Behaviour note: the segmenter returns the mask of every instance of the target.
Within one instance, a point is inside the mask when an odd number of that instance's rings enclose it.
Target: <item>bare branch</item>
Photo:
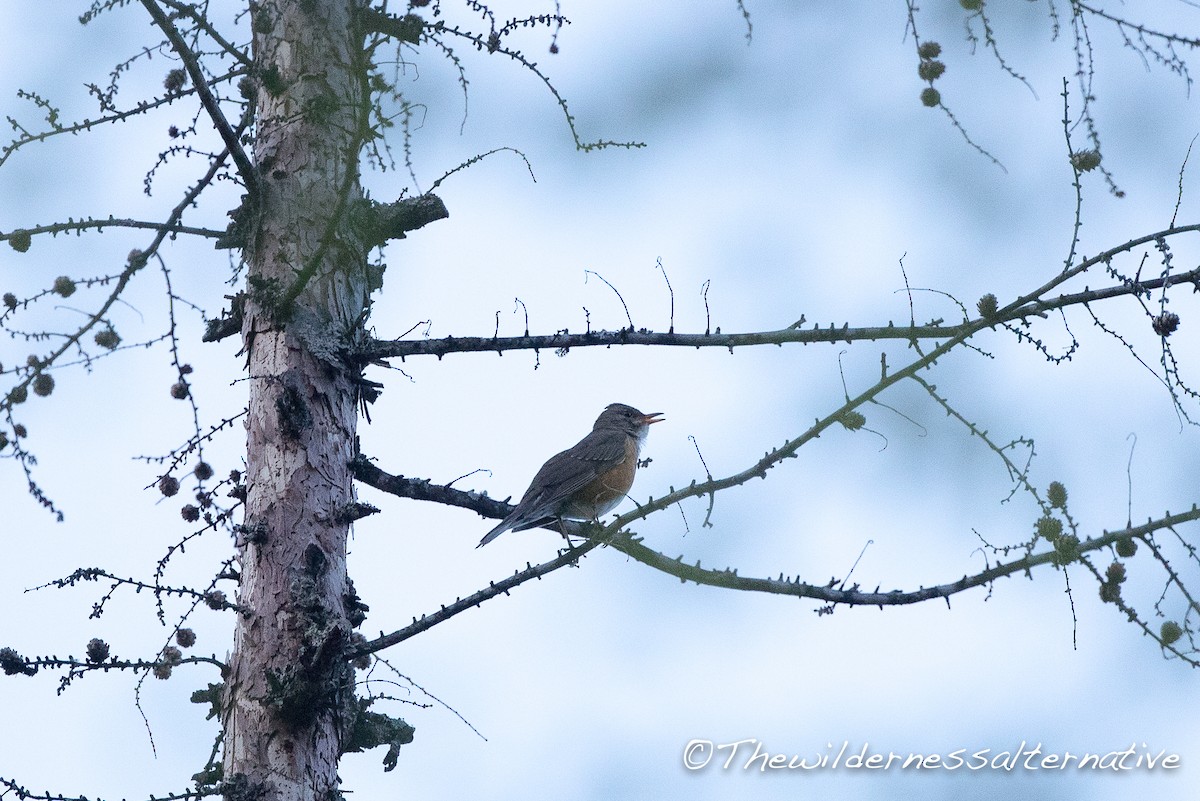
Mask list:
[[[1054,563],[1059,556],[1054,549],[1000,564],[954,582],[906,591],[901,590],[864,592],[855,587],[851,589],[840,589],[832,585],[818,586],[782,577],[775,579],[741,577],[732,569],[715,570],[684,564],[681,557],[673,559],[644,546],[626,532],[622,532],[606,543],[643,563],[686,581],[734,589],[804,597],[836,604],[888,606],[913,604],[934,599],[945,599],[969,589],[987,585],[999,578],[1027,572],[1035,567]],[[1141,538],[1182,523],[1200,520],[1200,508],[1193,506],[1187,513],[1168,514],[1139,526],[1133,526],[1108,532],[1079,544],[1080,553],[1097,550],[1131,538]]]
[[[449,212],[440,197],[428,193],[423,195],[400,199],[391,203],[383,204],[366,201],[360,206],[357,221],[365,228],[365,240],[368,247],[381,245],[391,239],[403,239],[408,231],[416,230],[430,223],[449,217]]]
[[[225,52],[247,67],[254,67],[253,61],[242,48],[237,47],[225,39],[211,23],[204,14],[199,13],[195,5],[191,3],[178,2],[178,0],[161,0],[164,4],[194,22],[199,29],[203,31]]]
[[[258,180],[254,166],[242,146],[239,135],[235,132],[222,111],[218,101],[208,86],[206,77],[196,57],[177,30],[154,0],[141,0],[142,4],[165,35],[182,61],[206,111],[230,154],[251,196],[258,196]]]
[[[104,799],[85,796],[72,797],[50,792],[35,792],[7,778],[0,777],[0,798],[11,792],[16,801],[104,801]],[[195,790],[185,790],[181,792],[150,796],[155,801],[189,801],[219,794],[220,791],[216,785]]]
[[[691,334],[622,329],[614,331],[600,330],[574,334],[565,331],[547,335],[528,335],[513,337],[448,337],[437,339],[373,341],[354,355],[366,362],[380,359],[426,355],[441,357],[449,353],[552,349],[565,351],[571,348],[622,345],[732,348],[760,345],[803,344],[887,340],[914,341],[928,339],[966,338],[983,329],[1002,323],[1022,320],[1048,312],[1120,296],[1141,294],[1149,290],[1185,284],[1200,285],[1200,267],[1184,273],[1059,296],[1049,301],[1039,297],[1061,282],[1057,279],[1022,297],[990,316],[952,325],[850,327],[848,323],[840,327],[821,328],[801,329],[793,325],[779,330],[722,334],[719,328],[711,334]],[[1071,277],[1119,252],[1143,244],[1162,234],[1144,237],[1090,259],[1066,275]],[[1200,224],[1173,229],[1171,233],[1200,230]]]
[[[569,534],[592,537],[580,545],[560,552],[553,560],[529,566],[507,578],[418,619],[406,627],[361,645],[348,658],[376,652],[405,640],[495,596],[505,594],[525,582],[574,563],[599,545],[608,545],[638,561],[684,581],[730,589],[808,598],[832,604],[882,606],[908,605],[936,599],[946,599],[970,589],[989,585],[999,578],[1023,573],[1044,565],[1057,565],[1061,555],[1053,549],[996,565],[953,582],[913,590],[863,591],[856,584],[847,589],[835,582],[819,586],[781,575],[775,579],[739,576],[736,569],[706,569],[663,554],[643,545],[635,534],[621,529],[630,523],[687,498],[726,488],[729,480],[707,481],[652,501],[620,517],[602,529],[587,524],[566,522]],[[355,478],[378,489],[403,497],[425,500],[472,509],[487,517],[503,518],[513,507],[478,494],[436,485],[427,480],[388,475],[360,456],[353,464]],[[1200,519],[1200,507],[1194,506],[1187,512],[1162,516],[1138,526],[1130,525],[1079,543],[1079,554],[1101,549],[1131,538],[1143,539],[1159,531]]]
[[[125,110],[119,110],[101,117],[65,125],[57,122],[57,110],[50,110],[48,116],[51,125],[50,129],[37,133],[31,133],[18,125],[15,119],[10,116],[7,120],[21,135],[9,144],[0,149],[0,165],[4,164],[12,154],[26,145],[47,140],[55,136],[85,132],[103,124],[121,122],[150,110],[169,105],[177,100],[199,92],[194,88],[183,88],[177,92],[169,93],[163,97],[152,100],[144,100]],[[212,83],[220,83],[244,74],[247,70],[239,67],[213,79]],[[31,100],[40,107],[49,108],[48,102],[31,93],[21,92],[19,96]]]
[[[32,236],[48,233],[54,235],[61,233],[79,233],[91,229],[100,230],[111,227],[153,230],[173,235],[179,233],[211,238],[221,237],[224,232],[218,230],[182,225],[177,222],[171,224],[129,219],[119,219],[111,216],[103,219],[95,218],[87,218],[76,220],[70,218],[65,222],[34,226],[27,228],[17,229],[6,234],[0,234],[0,242],[21,234]]]
[[[439,611],[414,620],[409,626],[364,643],[346,654],[349,659],[377,652],[404,641],[500,594],[506,594],[516,587],[532,579],[539,578],[560,568],[577,562],[583,556],[603,543],[602,539],[588,540],[577,546],[562,551],[553,559],[538,565],[531,565],[498,582],[489,582],[489,586],[465,598],[456,599],[454,603],[442,606]]]
[[[367,32],[379,33],[393,38],[399,41],[417,44],[424,29],[424,19],[416,14],[408,14],[403,17],[397,17],[386,13],[374,8],[369,7],[362,10],[361,20],[364,28]]]

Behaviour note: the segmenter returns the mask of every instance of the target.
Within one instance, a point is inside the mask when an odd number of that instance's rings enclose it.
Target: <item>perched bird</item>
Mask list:
[[[627,405],[613,402],[599,415],[591,432],[574,446],[551,457],[538,471],[524,495],[510,514],[484,536],[477,547],[482,547],[507,530],[521,530],[542,526],[557,519],[595,521],[619,504],[631,487],[638,464],[638,456],[651,424],[661,421],[661,412],[645,414]]]

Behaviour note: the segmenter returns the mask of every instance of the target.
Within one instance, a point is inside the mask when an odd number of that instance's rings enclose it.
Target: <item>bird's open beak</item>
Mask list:
[[[662,418],[663,413],[659,412],[644,414],[641,422],[644,425],[648,425],[659,422],[661,422],[666,418]]]

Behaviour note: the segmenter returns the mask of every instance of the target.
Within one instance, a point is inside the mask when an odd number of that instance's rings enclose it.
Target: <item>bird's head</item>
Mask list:
[[[661,422],[663,413],[657,412],[646,414],[641,412],[635,408],[621,403],[613,403],[606,407],[595,422],[594,429],[614,429],[623,431],[632,436],[643,438],[648,431],[648,427],[654,423]]]

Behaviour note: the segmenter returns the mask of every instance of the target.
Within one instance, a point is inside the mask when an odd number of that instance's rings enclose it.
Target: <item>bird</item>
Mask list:
[[[626,404],[612,403],[596,418],[592,431],[572,447],[553,456],[540,468],[519,502],[503,520],[484,536],[476,547],[482,547],[508,530],[522,530],[542,526],[557,519],[595,521],[618,505],[632,486],[641,447],[647,437],[649,426],[663,420],[661,412],[645,414]]]

